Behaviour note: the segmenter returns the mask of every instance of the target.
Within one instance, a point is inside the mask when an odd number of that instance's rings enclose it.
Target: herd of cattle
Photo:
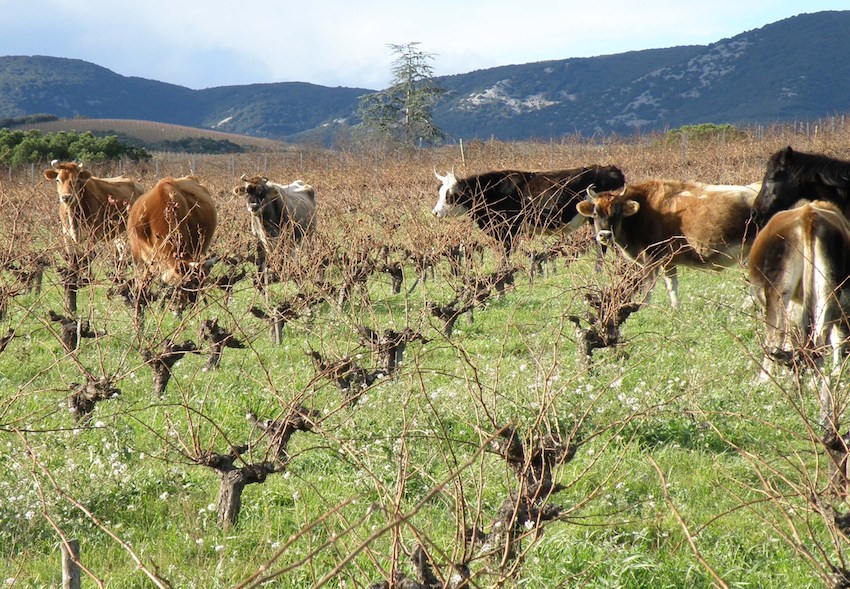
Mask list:
[[[621,171],[614,166],[595,166],[555,172],[534,173],[513,171],[493,172],[463,179],[435,173],[441,184],[434,214],[440,218],[470,211],[479,227],[501,243],[506,254],[511,252],[519,226],[524,223],[539,231],[572,231],[588,218],[593,224],[597,242],[604,246],[612,245],[645,270],[644,280],[651,284],[659,272],[665,281],[673,307],[677,306],[677,265],[720,268],[742,262],[749,255],[748,270],[752,292],[766,312],[765,374],[779,361],[795,358],[797,353],[830,345],[836,362],[840,359],[848,332],[848,321],[841,304],[850,273],[850,163],[821,155],[801,153],[787,147],[770,156],[763,181],[744,186],[716,185],[670,180],[650,180],[637,184],[627,184]]]
[[[178,284],[209,250],[218,224],[217,208],[212,193],[194,176],[163,178],[147,193],[138,183],[126,177],[96,178],[78,162],[64,163],[54,160],[43,175],[49,180],[55,180],[59,199],[59,211],[65,245],[69,254],[75,254],[81,245],[106,239],[113,239],[120,258],[127,243],[140,276],[145,277],[155,271],[160,273],[161,280],[168,284]],[[251,232],[257,238],[260,249],[258,265],[264,265],[267,253],[274,250],[281,237],[288,234],[297,242],[314,229],[316,222],[316,202],[313,188],[299,180],[285,186],[259,176],[250,178],[243,174],[241,184],[233,190],[234,194],[245,197],[247,209],[251,215]]]
[[[800,153],[788,147],[770,156],[763,181],[744,186],[718,185],[654,179],[637,184],[627,184],[623,172],[615,166],[592,166],[545,172],[503,170],[458,179],[452,171],[444,175],[434,172],[441,185],[433,214],[440,218],[470,213],[479,227],[500,244],[504,257],[513,253],[520,230],[570,232],[590,220],[599,246],[613,246],[645,270],[643,278],[649,285],[659,273],[666,283],[673,307],[677,305],[677,266],[722,267],[738,263],[749,255],[748,273],[753,294],[765,310],[767,343],[765,367],[802,349],[830,345],[837,361],[849,330],[840,301],[850,273],[850,163],[820,155]],[[96,178],[80,164],[53,162],[43,176],[56,182],[64,241],[70,254],[85,241],[114,240],[120,256],[127,243],[139,276],[159,275],[165,283],[178,284],[208,251],[217,227],[216,204],[209,190],[194,176],[161,179],[149,192],[128,177]],[[258,264],[262,272],[268,254],[282,243],[296,243],[315,230],[317,201],[313,188],[299,180],[286,185],[244,175],[233,193],[244,198],[259,249]]]

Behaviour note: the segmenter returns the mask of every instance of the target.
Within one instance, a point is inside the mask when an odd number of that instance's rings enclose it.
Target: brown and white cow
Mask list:
[[[178,178],[167,177],[159,181],[155,187],[141,196],[131,208],[127,224],[128,239],[134,261],[145,277],[152,270],[159,271],[164,282],[171,284],[179,283],[191,267],[195,266],[207,251],[212,241],[217,224],[217,212],[215,203],[209,190],[201,184],[195,175]]]
[[[292,244],[301,242],[304,238],[312,234],[317,224],[317,203],[314,188],[300,180],[296,180],[287,185],[272,182],[261,176],[249,177],[244,175],[240,178],[243,184],[232,189],[235,195],[245,197],[247,209],[251,217],[251,231],[258,241],[258,265],[262,272],[265,268],[268,255],[274,252],[281,241]]]
[[[43,174],[46,179],[55,181],[59,200],[59,213],[66,250],[70,254],[76,254],[79,246],[89,240],[95,242],[107,239],[120,240],[116,245],[120,255],[123,248],[123,242],[128,209],[145,190],[141,185],[127,177],[99,178],[92,175],[90,171],[83,169],[83,164],[75,162],[61,163],[57,160],[53,160],[49,169],[45,170]]]
[[[678,307],[677,289],[678,285],[676,265],[722,268],[739,263],[756,233],[749,223],[753,201],[759,190],[758,183],[746,186],[708,184],[666,180],[649,180],[642,183],[627,185],[622,189],[597,194],[590,189],[588,199],[576,205],[579,213],[594,220],[597,241],[604,245],[615,244],[626,256],[648,269],[647,281],[654,280],[657,271],[662,273],[673,306]]]
[[[814,201],[795,208],[776,213],[758,234],[751,249],[749,260],[749,277],[752,293],[766,312],[766,352],[763,375],[767,375],[772,361],[798,351],[831,347],[835,367],[840,362],[848,326],[840,303],[841,296],[850,284],[850,223],[837,205],[824,201]]]

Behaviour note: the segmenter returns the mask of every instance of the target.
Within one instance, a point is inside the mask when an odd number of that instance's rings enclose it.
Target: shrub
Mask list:
[[[663,141],[669,143],[678,143],[685,137],[689,141],[701,142],[706,141],[740,139],[745,137],[746,133],[730,124],[701,123],[703,124],[687,125],[667,131],[662,137]]]
[[[16,166],[59,159],[64,160],[79,159],[90,162],[98,162],[122,158],[138,161],[150,159],[149,153],[144,149],[127,145],[121,142],[114,136],[96,137],[91,133],[68,133],[64,132],[45,134],[38,130],[24,131],[4,129],[0,129],[0,164]]]

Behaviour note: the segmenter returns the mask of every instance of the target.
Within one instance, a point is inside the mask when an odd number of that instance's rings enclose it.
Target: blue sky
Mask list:
[[[422,50],[433,54],[434,75],[446,75],[503,65],[619,53],[634,50],[696,44],[704,45],[805,12],[850,9],[848,1],[718,0],[697,2],[657,0],[536,1],[480,0],[309,0],[201,0],[87,0],[83,2],[44,0],[0,0],[0,55],[44,55],[83,59],[127,76],[137,76],[197,88],[239,84],[300,81],[324,85],[383,89],[390,83],[392,55],[388,45],[419,42]]]

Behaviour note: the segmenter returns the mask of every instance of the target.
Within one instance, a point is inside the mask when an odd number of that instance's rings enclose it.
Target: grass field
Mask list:
[[[850,510],[829,484],[830,470],[817,425],[817,400],[807,377],[758,381],[763,322],[748,293],[743,266],[719,272],[680,270],[680,310],[671,309],[663,287],[622,325],[622,344],[581,361],[571,315],[586,316],[585,294],[619,284],[634,271],[609,252],[602,270],[596,270],[588,232],[578,231],[561,245],[569,255],[532,280],[528,253],[551,247],[554,237],[527,239],[512,261],[517,267],[514,284],[458,319],[449,337],[427,305],[447,302],[497,269],[488,240],[467,219],[435,220],[429,214],[437,195],[433,167],[465,174],[500,168],[552,168],[595,163],[617,164],[631,182],[653,177],[744,184],[761,179],[768,155],[784,145],[850,159],[845,130],[826,125],[807,136],[784,128],[738,139],[669,144],[649,138],[621,142],[544,144],[476,143],[409,154],[361,151],[196,158],[193,169],[218,199],[220,227],[212,250],[223,256],[246,256],[254,249],[243,204],[229,192],[242,173],[262,173],[275,180],[304,179],[317,189],[320,231],[295,262],[282,255],[273,261],[286,280],[272,286],[269,304],[252,283],[253,265],[234,262],[249,274],[228,293],[212,286],[197,304],[178,314],[156,300],[135,332],[136,311],[110,292],[113,272],[110,247],[97,245],[92,283],[79,291],[78,312],[97,335],[69,352],[49,311],[65,315],[60,271],[64,263],[52,184],[13,174],[0,183],[1,336],[14,331],[0,362],[0,583],[17,588],[60,586],[62,541],[78,539],[84,587],[369,587],[386,580],[396,587],[847,587],[848,540],[841,516]],[[329,367],[319,367],[308,355],[312,349],[329,364],[347,357],[370,373],[381,369],[381,357],[361,341],[362,327],[415,331],[399,366],[364,388],[340,389]],[[201,349],[180,359],[163,394],[153,393],[154,373],[141,351],[161,352],[167,341],[191,340]],[[205,370],[210,347],[198,330],[207,318],[230,330],[245,347],[224,349],[219,368]],[[69,411],[69,402],[84,384],[103,377],[112,387],[87,415]],[[251,307],[269,311],[283,300],[296,309],[277,345]],[[236,475],[246,482],[236,523],[221,522],[220,490]],[[25,287],[20,278],[40,255],[49,262],[40,292]],[[461,242],[476,252],[453,269],[446,251]],[[281,423],[306,415],[307,426],[281,441]],[[157,179],[149,166],[123,171],[150,187]],[[159,175],[187,173],[187,161],[163,160]],[[384,267],[399,263],[405,280],[397,294]],[[552,482],[532,498],[530,476]],[[846,386],[839,381],[833,393],[843,407]],[[414,558],[420,545],[429,562]]]

